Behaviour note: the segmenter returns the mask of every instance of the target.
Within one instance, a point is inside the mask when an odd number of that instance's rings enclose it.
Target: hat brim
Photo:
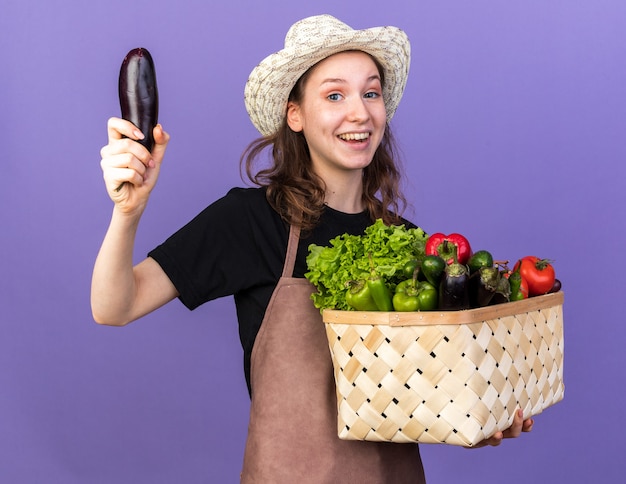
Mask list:
[[[393,117],[402,96],[407,80],[410,63],[410,45],[407,35],[398,28],[389,26],[358,30],[354,30],[330,16],[313,17],[323,22],[328,17],[343,27],[328,31],[328,25],[320,31],[296,39],[290,38],[299,24],[294,24],[287,35],[284,49],[268,56],[253,69],[245,86],[244,95],[246,108],[252,122],[262,135],[269,136],[276,133],[284,119],[289,95],[299,78],[309,69],[322,60],[336,53],[352,50],[362,51],[373,56],[382,67],[384,77],[383,96],[388,122]]]

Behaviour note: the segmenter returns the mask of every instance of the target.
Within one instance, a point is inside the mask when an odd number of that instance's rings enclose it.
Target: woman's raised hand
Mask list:
[[[108,120],[107,126],[108,136],[108,144],[101,149],[101,166],[108,194],[118,209],[125,213],[143,211],[151,192],[157,181],[161,163],[164,156],[169,139],[169,135],[163,130],[160,124],[155,127],[153,132],[155,143],[152,153],[139,143],[134,140],[143,139],[143,134],[130,122],[120,118],[113,117]]]

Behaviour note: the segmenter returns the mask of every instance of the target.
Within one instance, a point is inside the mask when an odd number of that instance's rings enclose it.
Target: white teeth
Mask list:
[[[347,133],[339,135],[339,139],[340,138],[344,140],[363,140],[368,138],[369,137],[369,133]]]

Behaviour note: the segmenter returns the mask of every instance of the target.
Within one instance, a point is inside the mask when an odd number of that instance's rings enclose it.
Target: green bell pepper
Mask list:
[[[392,301],[394,310],[403,312],[412,311],[425,311],[437,309],[438,297],[437,289],[433,285],[426,281],[417,282],[415,277],[401,282],[397,286]]]
[[[436,310],[438,306],[438,292],[437,287],[427,281],[419,282],[419,294],[418,296],[420,304],[420,311],[427,311]]]
[[[408,312],[415,311],[419,311],[419,291],[414,287],[409,287],[404,290],[406,291],[398,292],[394,293],[392,300],[394,310],[397,311]]]
[[[378,309],[372,297],[370,289],[368,285],[364,279],[356,281],[349,281],[345,284],[348,288],[346,295],[346,303],[355,310],[360,311],[376,311]]]

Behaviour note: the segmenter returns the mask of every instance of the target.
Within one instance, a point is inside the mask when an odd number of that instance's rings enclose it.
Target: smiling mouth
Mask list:
[[[364,141],[368,139],[370,135],[370,133],[346,133],[338,135],[339,138],[345,141],[360,141],[358,142]]]

